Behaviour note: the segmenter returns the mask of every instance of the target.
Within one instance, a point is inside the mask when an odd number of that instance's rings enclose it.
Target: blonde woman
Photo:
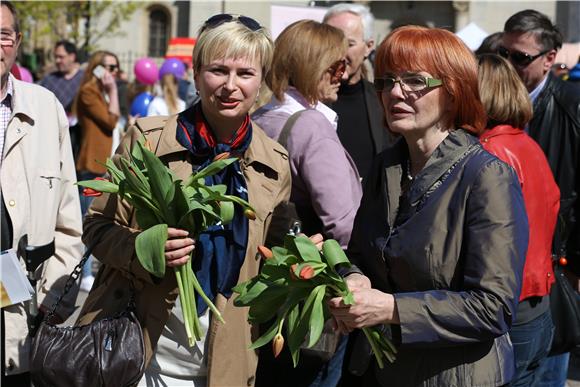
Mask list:
[[[552,340],[554,328],[551,316],[549,297],[550,289],[555,280],[552,265],[552,242],[559,209],[560,193],[552,175],[547,159],[538,144],[525,133],[523,129],[532,117],[532,105],[527,90],[513,67],[506,59],[494,54],[479,55],[478,83],[482,102],[488,115],[487,128],[479,138],[484,148],[511,166],[515,171],[521,184],[529,225],[529,241],[523,275],[523,281],[513,325],[510,331],[510,337],[513,344],[516,366],[516,373],[510,386],[525,386],[534,385],[539,382],[548,354]]]
[[[337,134],[338,115],[325,104],[337,101],[341,81],[348,78],[346,67],[347,41],[342,30],[310,20],[302,20],[288,26],[276,39],[273,63],[267,82],[273,93],[271,101],[253,113],[252,117],[266,132],[272,138],[282,141],[289,153],[292,176],[291,200],[295,205],[302,224],[302,231],[308,235],[320,233],[326,237],[336,239],[344,248],[348,245],[356,212],[362,195],[360,179],[355,163],[342,145]],[[340,379],[346,339],[342,337],[331,359],[303,352],[298,368],[293,368],[289,353],[286,348],[278,358],[274,358],[269,347],[261,350],[256,385],[261,386],[302,386],[335,385]]]
[[[148,106],[147,116],[170,115],[179,113],[185,110],[185,103],[178,95],[178,81],[174,74],[167,73],[162,76],[160,83],[162,92],[161,95],[155,97]]]
[[[253,338],[247,309],[233,306],[232,287],[257,275],[260,263],[255,258],[258,245],[263,244],[274,207],[289,199],[290,175],[287,152],[250,121],[248,113],[255,101],[264,76],[270,68],[272,57],[272,42],[264,28],[252,18],[221,13],[208,19],[201,29],[193,55],[196,87],[200,95],[200,101],[178,115],[138,119],[135,127],[130,128],[119,150],[123,152],[144,135],[150,142],[161,160],[169,166],[178,178],[184,179],[213,160],[216,155],[226,151],[240,158],[215,178],[228,187],[227,192],[247,199],[256,211],[256,219],[249,220],[237,209],[231,224],[203,232],[195,242],[184,230],[169,228],[165,250],[166,266],[173,267],[185,264],[194,248],[193,268],[204,290],[221,312],[226,324],[210,318],[204,301],[197,299],[198,312],[205,334],[193,348],[189,347],[179,303],[176,279],[171,270],[162,280],[154,281],[136,259],[134,240],[140,230],[131,207],[113,195],[104,195],[96,199],[85,220],[83,240],[89,245],[98,240],[93,255],[103,263],[93,289],[85,302],[79,318],[79,324],[115,314],[126,305],[134,287],[137,318],[143,327],[147,370],[139,385],[240,386],[252,386],[255,379],[258,352],[248,350]]]

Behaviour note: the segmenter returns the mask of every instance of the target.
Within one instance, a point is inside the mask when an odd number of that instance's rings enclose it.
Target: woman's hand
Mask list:
[[[195,241],[187,236],[190,234],[187,231],[170,227],[168,230],[168,239],[165,244],[165,254],[166,266],[171,267],[177,267],[185,264],[188,262],[191,253],[195,247]]]
[[[341,297],[335,297],[328,301],[328,305],[331,312],[338,324],[337,329],[342,333],[347,333],[356,328],[362,328],[387,323],[399,323],[399,318],[394,295],[370,288],[354,288],[352,291],[355,303],[354,305],[345,305]]]
[[[114,91],[116,93],[117,89],[115,78],[110,72],[106,71],[101,79],[101,82],[105,91],[109,94]]]

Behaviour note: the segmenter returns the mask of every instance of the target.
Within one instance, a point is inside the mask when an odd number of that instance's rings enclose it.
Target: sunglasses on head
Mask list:
[[[333,83],[341,80],[346,70],[347,64],[346,59],[342,59],[334,63],[329,67],[328,71],[331,75],[331,80]]]
[[[223,14],[219,14],[211,17],[205,21],[201,29],[200,33],[208,29],[213,28],[225,23],[237,21],[252,31],[257,31],[263,28],[257,21],[252,18],[241,15]]]
[[[515,65],[521,67],[525,67],[532,63],[533,61],[549,52],[551,50],[546,50],[541,52],[536,55],[532,55],[522,52],[518,51],[514,51],[510,52],[507,48],[500,46],[498,50],[499,55],[511,61]]]

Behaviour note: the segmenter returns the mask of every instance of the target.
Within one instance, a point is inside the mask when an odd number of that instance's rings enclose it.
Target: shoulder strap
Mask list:
[[[284,148],[287,148],[287,143],[291,130],[295,123],[303,112],[307,111],[306,110],[303,110],[296,112],[289,117],[284,126],[279,136],[278,141]]]

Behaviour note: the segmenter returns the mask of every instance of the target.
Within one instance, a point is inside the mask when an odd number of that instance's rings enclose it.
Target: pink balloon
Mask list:
[[[158,69],[156,63],[150,58],[141,58],[135,63],[134,70],[135,75],[138,81],[142,83],[147,85],[151,85],[155,83],[158,79]]]
[[[29,70],[28,69],[24,67],[18,66],[19,72],[20,72],[21,80],[25,82],[32,83],[33,83],[33,77]]]

